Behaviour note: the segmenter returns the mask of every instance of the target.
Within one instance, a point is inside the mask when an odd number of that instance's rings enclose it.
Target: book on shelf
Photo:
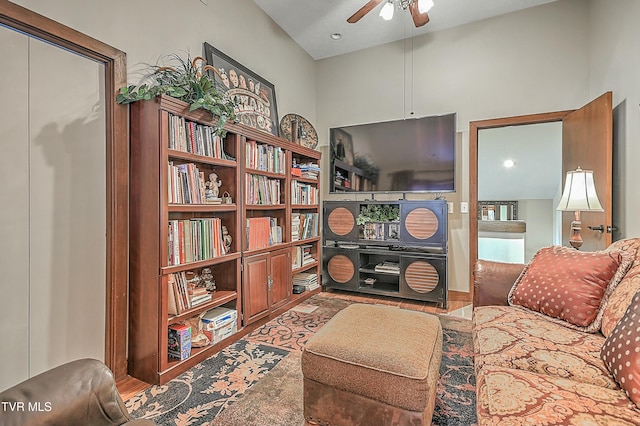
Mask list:
[[[317,205],[319,198],[319,193],[318,189],[314,186],[303,182],[300,182],[294,179],[291,183],[291,204],[312,205]]]
[[[281,204],[281,183],[280,179],[270,179],[265,176],[248,173],[247,172],[245,180],[245,199],[247,204],[258,205],[276,205]]]
[[[292,241],[297,241],[303,239],[313,238],[318,236],[319,218],[319,213],[299,213],[295,212],[292,213],[291,228],[291,237]]]
[[[286,154],[283,148],[261,143],[254,140],[247,140],[245,146],[245,166],[252,169],[274,173],[283,174],[285,173],[286,161]]]
[[[216,134],[213,127],[187,120],[183,117],[169,114],[169,149],[205,156],[221,159],[236,160],[224,151],[224,141],[220,136]]]
[[[281,243],[283,242],[282,226],[278,225],[277,218],[267,216],[247,218],[246,223],[246,227],[247,249],[249,250],[262,248]]]
[[[168,177],[168,202],[175,204],[203,204],[205,201],[205,182],[204,173],[198,169],[197,165],[193,163],[177,164],[169,160]]]
[[[312,250],[313,245],[304,245],[294,246],[292,249],[292,268],[295,269],[314,263],[317,260],[313,257]]]
[[[226,247],[223,241],[222,222],[220,218],[190,218],[192,219],[174,220],[169,220],[168,239],[168,265],[177,265],[210,259],[222,256],[226,254]]]

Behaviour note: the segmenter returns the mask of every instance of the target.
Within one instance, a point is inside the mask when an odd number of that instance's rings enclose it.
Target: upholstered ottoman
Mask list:
[[[442,329],[439,319],[434,315],[387,306],[355,304],[344,309],[337,314],[309,340],[302,353],[302,370],[304,378],[304,415],[308,424],[331,425],[430,425],[432,417],[442,353]]]

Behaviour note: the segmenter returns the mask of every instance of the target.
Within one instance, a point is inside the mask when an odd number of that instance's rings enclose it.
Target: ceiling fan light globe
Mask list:
[[[386,3],[385,4],[381,10],[379,15],[382,19],[387,20],[387,21],[392,19],[393,17],[394,11],[394,7],[393,3],[390,1]]]
[[[428,12],[434,5],[434,4],[433,0],[418,0],[418,9],[421,14],[424,13]]]

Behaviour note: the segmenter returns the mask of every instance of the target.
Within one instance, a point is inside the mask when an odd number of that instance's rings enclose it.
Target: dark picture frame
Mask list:
[[[213,66],[218,72],[209,71],[212,78],[219,83],[219,87],[236,103],[235,111],[238,122],[248,126],[274,135],[279,137],[279,125],[275,89],[274,85],[211,45],[205,41],[203,49],[207,64]]]
[[[340,128],[330,128],[330,141],[333,157],[350,165],[353,165],[354,161],[354,154],[352,136],[348,133]]]

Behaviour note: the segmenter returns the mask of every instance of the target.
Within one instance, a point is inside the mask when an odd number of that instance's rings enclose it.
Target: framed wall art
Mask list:
[[[204,42],[204,53],[207,64],[213,66],[221,75],[211,72],[211,77],[222,84],[220,86],[236,104],[235,112],[238,122],[248,126],[274,135],[279,137],[279,124],[274,84],[261,77],[211,45]]]
[[[350,165],[353,165],[354,159],[353,143],[351,135],[340,128],[330,128],[330,143],[334,157]]]

